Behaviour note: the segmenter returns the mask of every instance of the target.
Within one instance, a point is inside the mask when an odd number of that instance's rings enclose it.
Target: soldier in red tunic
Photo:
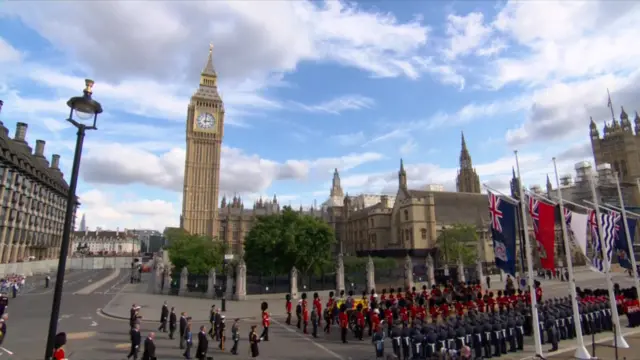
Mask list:
[[[362,304],[358,304],[356,308],[356,327],[355,332],[356,338],[360,339],[358,340],[363,340],[365,321],[365,317],[363,311],[363,306]]]
[[[303,333],[307,335],[307,330],[309,319],[309,311],[307,301],[307,295],[308,294],[304,293],[301,295],[302,299],[302,311],[303,329]]]
[[[291,295],[287,293],[286,298],[285,309],[287,314],[286,323],[287,325],[291,325],[292,305],[291,299]]]
[[[266,302],[262,302],[261,306],[262,312],[262,323],[263,329],[262,333],[260,337],[263,341],[269,341],[269,333],[270,319],[269,314],[267,311],[268,307],[268,303]]]
[[[346,311],[346,304],[342,304],[340,307],[339,320],[341,331],[341,340],[343,343],[347,343],[347,338],[346,340],[348,325],[348,317]]]
[[[329,294],[329,298],[326,304],[326,309],[329,313],[328,321],[326,318],[326,323],[324,329],[325,333],[330,333],[331,326],[332,322],[332,317],[331,313],[335,304],[334,296],[334,292],[330,290]]]
[[[317,292],[315,292],[313,296],[314,298],[313,302],[313,306],[316,311],[318,315],[318,325],[319,327],[321,322],[322,306],[321,301]]]

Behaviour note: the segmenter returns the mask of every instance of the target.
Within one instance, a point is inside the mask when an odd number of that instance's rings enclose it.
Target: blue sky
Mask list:
[[[571,172],[574,163],[591,157],[588,139],[589,115],[601,123],[610,118],[605,89],[610,88],[617,117],[622,104],[633,115],[638,97],[637,47],[632,46],[640,33],[638,3],[624,1],[546,2],[304,2],[217,2],[49,2],[4,3],[0,11],[0,98],[6,103],[0,117],[13,135],[16,121],[29,122],[28,141],[47,140],[46,154],[60,153],[66,174],[71,163],[75,134],[65,123],[67,98],[81,93],[85,76],[95,80],[95,97],[105,108],[98,130],[87,135],[79,192],[89,227],[127,228],[176,226],[180,210],[186,107],[207,57],[209,42],[215,43],[214,58],[227,111],[223,154],[222,193],[243,195],[247,207],[257,198],[277,194],[282,203],[305,206],[326,200],[334,167],[340,170],[343,186],[350,194],[396,192],[399,160],[403,158],[408,169],[411,188],[436,183],[453,190],[460,147],[460,134],[463,130],[475,165],[484,183],[503,189],[514,165],[513,150],[519,150],[524,178],[528,184],[542,184],[551,171],[551,158],[557,155],[562,173]]]

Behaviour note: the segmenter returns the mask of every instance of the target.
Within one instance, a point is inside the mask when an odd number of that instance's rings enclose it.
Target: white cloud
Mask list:
[[[21,61],[22,56],[21,52],[14,48],[14,47],[1,37],[0,38],[0,63],[12,63]]]
[[[482,49],[483,46],[488,42],[493,31],[492,27],[484,24],[484,14],[477,12],[473,12],[463,16],[451,14],[447,17],[447,27],[446,32],[449,37],[449,46],[444,52],[449,59],[454,59]],[[497,52],[499,48],[493,45],[493,53]],[[484,54],[488,55],[485,49]]]
[[[148,228],[161,230],[166,226],[177,226],[180,212],[179,208],[176,204],[166,201],[157,199],[153,200],[136,198],[126,199],[123,200],[121,195],[94,189],[79,194],[81,205],[77,215],[79,219],[85,213],[88,225],[92,229],[99,227],[114,230],[119,227],[121,230],[138,228]]]
[[[408,155],[412,153],[417,149],[418,145],[414,139],[413,138],[409,138],[406,143],[401,146],[399,153],[404,156]]]
[[[298,107],[306,111],[317,113],[325,113],[334,115],[338,115],[343,112],[351,110],[369,109],[375,105],[375,101],[373,99],[359,95],[344,95],[331,100],[314,105],[307,105],[299,103],[293,103]]]
[[[139,147],[115,143],[108,143],[91,146],[83,158],[82,171],[83,179],[89,183],[115,184],[122,185],[138,183],[150,186],[182,192],[185,152],[183,148],[174,148],[159,155]],[[317,176],[323,179],[335,168],[347,171],[365,163],[377,161],[384,157],[380,154],[371,152],[352,154],[334,158],[321,158],[313,160],[288,160],[282,163],[261,158],[257,155],[246,154],[242,150],[223,146],[220,179],[220,191],[226,193],[261,193],[271,186],[274,181],[291,179],[304,180],[311,176]]]

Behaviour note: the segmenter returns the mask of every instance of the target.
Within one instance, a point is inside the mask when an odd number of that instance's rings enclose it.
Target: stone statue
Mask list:
[[[366,291],[369,292],[372,290],[375,290],[375,268],[373,260],[371,256],[369,256],[366,268],[366,287],[367,287]]]
[[[345,290],[345,284],[344,265],[344,261],[343,254],[339,253],[337,258],[336,265],[336,293],[340,294],[340,292]]]
[[[242,256],[240,258],[237,265],[236,283],[236,287],[235,300],[246,300],[246,275],[247,271],[245,262]]]
[[[212,268],[209,273],[208,277],[207,298],[214,298],[215,296],[216,276],[216,272],[215,268]]]
[[[413,274],[413,265],[411,257],[407,254],[405,258],[404,270],[405,272],[404,276],[405,280],[405,288],[411,289],[414,285]]]
[[[290,275],[290,294],[292,299],[297,299],[298,295],[298,278],[299,272],[295,266],[291,268]]]
[[[430,286],[436,285],[435,278],[434,260],[431,254],[428,254],[426,261],[427,272],[428,280]]]
[[[188,290],[187,284],[188,286],[188,271],[186,267],[184,267],[181,272],[180,274],[179,295],[182,296],[186,295],[186,294]]]
[[[466,279],[464,271],[465,270],[464,265],[464,264],[461,258],[459,258],[457,262],[458,274],[458,281],[461,283],[466,283]]]

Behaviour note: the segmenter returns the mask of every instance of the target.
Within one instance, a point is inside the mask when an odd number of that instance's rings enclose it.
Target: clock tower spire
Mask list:
[[[210,45],[207,61],[200,75],[199,86],[191,98],[187,109],[186,130],[186,151],[181,222],[181,227],[189,233],[207,236],[213,238],[218,238],[218,205],[221,151],[224,129],[224,121],[225,111],[223,102],[218,92],[217,83],[218,76],[213,63],[213,45]]]

